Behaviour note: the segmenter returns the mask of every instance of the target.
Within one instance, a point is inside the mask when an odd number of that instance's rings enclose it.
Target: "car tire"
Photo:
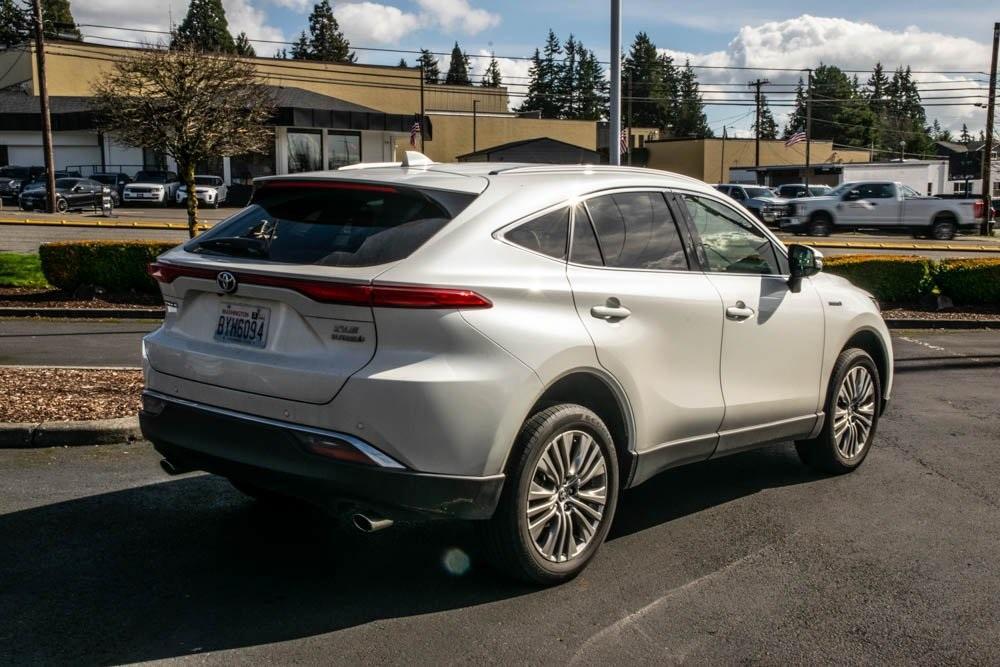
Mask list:
[[[809,236],[816,237],[828,237],[832,232],[832,220],[826,213],[818,213],[809,222],[807,230]]]
[[[957,229],[955,222],[949,218],[939,218],[931,225],[930,238],[937,240],[949,240],[953,239],[956,233]]]
[[[56,210],[61,213],[68,212],[69,208],[68,202],[64,199],[58,198],[56,202]]]
[[[826,418],[822,429],[816,438],[795,442],[796,450],[802,462],[815,471],[831,474],[843,474],[852,471],[861,465],[870,450],[877,431],[881,408],[881,383],[876,364],[868,353],[858,348],[848,348],[840,354],[834,366],[824,405]]]
[[[508,464],[507,477],[496,512],[492,518],[479,524],[486,557],[500,570],[518,579],[535,584],[554,585],[572,579],[588,565],[607,536],[616,508],[619,482],[617,458],[613,440],[604,422],[591,410],[576,404],[559,404],[533,414],[522,426]],[[578,473],[589,478],[582,480]]]

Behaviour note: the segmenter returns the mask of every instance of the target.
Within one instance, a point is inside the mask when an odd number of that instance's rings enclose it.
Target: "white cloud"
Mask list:
[[[469,35],[473,35],[489,28],[497,26],[502,21],[500,16],[485,10],[471,7],[467,0],[415,0],[422,9],[422,17],[426,24],[435,26],[447,31],[460,30]]]
[[[681,63],[688,58],[694,64],[734,67],[760,67],[765,69],[749,71],[698,69],[697,74],[702,83],[742,83],[761,76],[775,83],[794,83],[801,75],[797,72],[780,72],[777,68],[800,68],[825,62],[845,69],[868,70],[878,61],[890,72],[898,65],[909,65],[914,70],[955,71],[981,71],[988,61],[988,45],[963,37],[924,31],[913,26],[893,32],[873,24],[840,19],[804,15],[796,18],[742,27],[724,50],[704,53],[695,53],[664,50]],[[962,79],[986,79],[983,75],[913,74],[924,88],[974,88],[981,89],[951,93],[926,91],[924,98],[968,94],[975,96],[985,94],[986,84]],[[956,130],[965,122],[978,127],[983,124],[984,111],[968,104],[963,106],[926,106],[928,119],[939,118],[944,126]],[[782,122],[788,110],[774,107],[775,114]],[[982,100],[971,97],[940,102],[973,102]],[[735,107],[715,107],[727,111],[737,111]],[[724,97],[720,95],[705,95],[706,99]],[[867,74],[859,74],[862,84],[867,78]]]
[[[387,44],[396,42],[408,33],[419,28],[422,22],[420,17],[415,14],[404,12],[397,7],[369,2],[354,3],[337,5],[334,12],[341,28],[349,40],[355,41],[360,45],[375,43]]]

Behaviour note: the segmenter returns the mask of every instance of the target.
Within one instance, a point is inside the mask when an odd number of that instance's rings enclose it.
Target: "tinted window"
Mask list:
[[[861,185],[858,189],[859,195],[861,199],[882,199],[895,198],[895,189],[893,185],[888,183],[870,183]]]
[[[77,179],[73,178],[60,178],[55,180],[55,184],[56,188],[71,188],[81,182]]]
[[[90,177],[96,181],[105,184],[115,184],[116,180],[115,175],[111,174],[95,174]]]
[[[571,253],[571,261],[581,264],[599,266],[604,264],[586,208],[581,204],[575,207],[574,211],[573,234]]]
[[[366,185],[352,186],[348,184],[331,182],[329,187],[302,188],[278,184],[264,185],[255,193],[250,206],[187,244],[185,248],[192,252],[248,256],[279,262],[336,266],[370,266],[399,260],[408,256],[445,225],[474,199],[474,195]]]
[[[735,212],[718,202],[705,198],[685,195],[684,199],[695,227],[700,236],[708,270],[715,272],[763,274],[780,274],[781,270],[776,253],[769,239],[751,223]]]
[[[762,187],[748,187],[743,189],[750,198],[774,198],[774,193],[770,189]]]
[[[631,192],[596,197],[587,201],[598,237],[598,241],[607,267],[672,270],[687,270],[687,262],[677,228],[666,202],[660,193]]]
[[[563,208],[543,215],[519,226],[505,234],[507,240],[520,246],[536,252],[560,259],[565,259],[568,234],[569,208]]]
[[[150,183],[165,183],[167,180],[167,172],[139,171],[136,176],[136,181]]]
[[[221,185],[223,181],[220,177],[212,176],[196,176],[194,180],[195,180],[195,185],[210,186],[216,186]]]

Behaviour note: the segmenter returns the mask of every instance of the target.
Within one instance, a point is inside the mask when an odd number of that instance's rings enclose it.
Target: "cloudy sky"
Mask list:
[[[982,18],[983,0],[861,2],[850,0],[834,3],[803,0],[793,4],[771,0],[668,3],[658,0],[623,0],[623,39],[627,44],[638,30],[646,31],[658,46],[695,65],[732,66],[794,69],[814,66],[821,62],[864,71],[880,60],[889,70],[900,64],[928,72],[915,74],[926,97],[928,116],[955,130],[965,121],[975,133],[985,125],[985,111],[971,105],[985,99],[985,74],[943,74],[935,72],[982,72],[988,69],[991,28]],[[528,63],[503,56],[528,56],[542,43],[550,26],[563,39],[572,32],[604,60],[608,59],[608,1],[563,2],[464,0],[368,0],[360,2],[334,2],[334,9],[344,31],[356,47],[448,51],[456,39],[470,55],[497,53],[505,79],[513,93],[523,92]],[[245,31],[253,39],[278,41],[294,39],[305,26],[314,0],[223,0],[233,32]],[[72,9],[77,22],[163,31],[183,18],[188,0],[73,0]],[[702,69],[697,71],[706,91],[736,91],[758,75],[773,82],[771,99],[780,122],[788,110],[779,106],[781,85],[796,82],[797,72]],[[744,134],[752,123],[748,106],[708,106],[709,122],[718,133],[725,124],[733,134]],[[86,27],[83,34],[129,40],[155,40],[156,34]],[[401,54],[359,49],[359,61],[395,65]],[[282,45],[262,41],[255,44],[258,54],[267,55]],[[733,92],[706,92],[706,100],[736,100]],[[479,72],[486,60],[473,59]]]

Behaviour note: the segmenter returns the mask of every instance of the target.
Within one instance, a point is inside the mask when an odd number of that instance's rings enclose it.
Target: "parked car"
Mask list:
[[[852,471],[866,458],[891,391],[893,359],[890,337],[873,297],[839,277],[821,273],[822,255],[807,246],[785,246],[744,209],[700,181],[662,171],[598,166],[467,163],[438,165],[409,153],[404,166],[260,178],[251,205],[194,239],[160,256],[150,268],[167,304],[166,319],[143,343],[144,387],[140,424],[171,474],[200,469],[228,477],[235,487],[263,501],[290,495],[348,515],[362,531],[378,530],[407,515],[476,519],[492,559],[515,576],[547,585],[571,578],[587,565],[608,533],[620,493],[669,468],[791,439],[805,464],[834,474]]]
[[[779,197],[767,187],[735,184],[718,184],[715,188],[734,199],[745,207],[759,219],[768,223],[773,223],[787,214],[787,201]]]
[[[195,175],[195,195],[201,204],[215,208],[226,201],[228,190],[224,180],[220,177],[212,175]],[[182,205],[186,203],[187,195],[187,186],[181,183],[175,195],[177,204]]]
[[[125,173],[105,172],[101,172],[92,174],[91,179],[106,185],[111,189],[113,204],[117,207],[121,205],[123,191],[125,186],[132,182],[132,178]]]
[[[12,165],[0,167],[0,198],[17,198],[24,186],[30,183],[36,176],[44,173],[44,167],[28,167]]]
[[[148,170],[138,172],[133,182],[125,185],[122,194],[122,204],[153,204],[161,206],[166,206],[173,202],[177,191],[180,185],[177,174],[171,171]]]
[[[807,186],[804,184],[785,184],[778,187],[776,193],[778,197],[788,200],[789,199],[810,197],[823,196],[828,195],[832,190],[831,186],[823,185],[815,185],[811,184]]]
[[[924,196],[903,183],[880,181],[861,181],[842,184],[827,196],[791,200],[788,215],[779,221],[780,230],[807,233],[813,236],[829,236],[833,231],[863,228],[908,231],[917,236],[928,235],[935,239],[943,240],[952,239],[959,230],[976,228],[983,213],[981,200],[942,199]]]
[[[55,180],[56,206],[57,211],[80,210],[87,208],[98,210],[102,208],[102,200],[105,193],[110,193],[110,189],[101,183],[90,179],[80,178],[59,178]],[[44,182],[22,192],[19,198],[19,205],[21,209],[27,211],[47,209],[47,188]]]

